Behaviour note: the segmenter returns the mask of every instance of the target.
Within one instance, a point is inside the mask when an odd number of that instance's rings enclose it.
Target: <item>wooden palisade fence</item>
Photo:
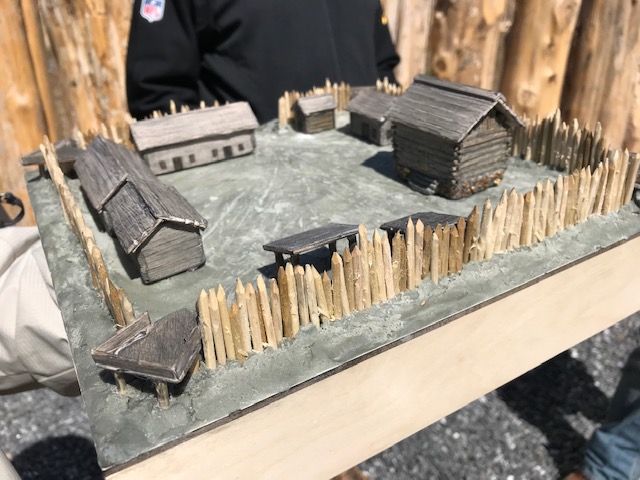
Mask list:
[[[278,349],[283,339],[293,339],[303,327],[318,327],[388,300],[427,281],[435,285],[444,276],[459,273],[468,262],[489,260],[495,255],[535,244],[595,215],[609,215],[631,201],[640,166],[640,155],[630,154],[627,150],[609,149],[599,126],[592,132],[579,126],[577,121],[565,125],[558,112],[540,122],[534,122],[517,132],[513,143],[514,155],[560,171],[555,181],[548,180],[537,184],[530,192],[504,191],[495,207],[488,198],[454,225],[425,226],[422,222],[409,220],[403,233],[397,233],[391,238],[375,229],[371,238],[363,224],[359,229],[359,242],[352,250],[345,248],[342,254],[334,253],[331,259],[332,271],[319,273],[313,265],[294,265],[290,263],[280,267],[276,278],[268,279],[259,276],[254,283],[237,280],[231,304],[222,285],[200,292],[195,302],[200,324],[205,368],[215,368],[233,360],[244,362],[249,356],[269,348]],[[95,288],[102,294],[117,325],[121,327],[135,321],[135,314],[125,292],[110,279],[100,251],[66,183],[51,145],[47,140],[42,147],[49,173],[57,189],[66,219],[83,246]],[[116,375],[120,393],[126,389],[123,377]],[[166,394],[161,403],[168,407]],[[79,144],[84,145],[84,139],[80,135]]]

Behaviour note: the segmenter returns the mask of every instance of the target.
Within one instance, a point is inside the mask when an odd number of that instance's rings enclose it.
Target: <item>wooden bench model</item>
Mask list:
[[[358,225],[330,223],[329,224],[274,241],[267,244],[263,245],[264,250],[275,252],[277,266],[284,266],[284,254],[290,255],[292,264],[298,264],[300,254],[315,250],[327,244],[331,252],[336,252],[336,242],[347,237],[350,249],[356,245],[356,235],[358,232]]]
[[[54,146],[60,167],[63,173],[69,173],[73,168],[75,161],[83,152],[75,140],[67,138],[59,141],[54,144]],[[43,175],[45,162],[44,156],[40,150],[36,150],[20,158],[20,164],[23,166],[28,166],[37,165],[40,171],[40,174]]]
[[[420,212],[387,222],[381,225],[380,228],[388,233],[389,238],[392,238],[397,232],[404,234],[409,218],[411,218],[415,224],[420,219],[425,227],[431,226],[434,231],[438,224],[444,226],[448,224],[452,226],[456,225],[459,219],[459,216],[434,212]]]

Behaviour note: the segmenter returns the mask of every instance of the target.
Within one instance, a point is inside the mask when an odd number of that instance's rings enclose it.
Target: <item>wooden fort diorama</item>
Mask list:
[[[295,129],[303,133],[312,134],[334,129],[335,127],[335,112],[337,104],[332,94],[325,94],[313,95],[306,97],[302,97],[298,99],[294,106],[294,125]]]
[[[255,148],[255,130],[259,125],[256,117],[248,103],[238,102],[222,106],[199,109],[136,122],[130,125],[131,136],[138,151],[155,175],[162,174],[228,159],[252,153]]]
[[[359,92],[346,106],[346,110],[350,112],[350,129],[353,134],[375,144],[383,146],[391,143],[392,135],[391,122],[389,118],[389,112],[394,102],[398,97],[392,96],[380,91],[367,89]]]
[[[393,126],[394,159],[397,172],[414,189],[426,194],[437,194],[452,199],[458,199],[500,183],[503,177],[515,127],[523,124],[506,103],[501,93],[441,80],[420,74],[404,94],[395,101],[390,113]]]
[[[161,183],[138,155],[126,148],[98,136],[76,162],[75,169],[90,203],[100,216],[106,229],[115,235],[123,249],[138,265],[143,282],[151,283],[188,270],[194,269],[205,263],[205,257],[200,233],[206,226],[206,221],[175,188]]]

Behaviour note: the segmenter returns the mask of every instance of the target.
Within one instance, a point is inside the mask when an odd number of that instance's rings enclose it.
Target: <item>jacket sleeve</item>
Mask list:
[[[195,22],[194,2],[190,0],[163,0],[147,2],[154,5],[157,20],[150,21],[143,17],[141,10],[143,0],[135,0],[133,10],[126,63],[126,85],[129,110],[134,117],[139,118],[147,116],[154,110],[168,111],[170,100],[174,100],[178,108],[182,105],[196,106],[199,100],[198,87],[198,79],[200,67],[200,57]]]
[[[400,58],[396,51],[395,47],[392,41],[390,33],[383,10],[379,2],[376,12],[377,20],[375,30],[375,42],[378,77],[380,79],[387,77],[391,83],[397,83],[396,78],[393,71],[400,61]]]

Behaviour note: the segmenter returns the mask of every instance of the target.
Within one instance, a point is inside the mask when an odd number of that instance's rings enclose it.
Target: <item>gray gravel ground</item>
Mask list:
[[[586,441],[595,427],[603,420],[609,400],[620,376],[620,370],[630,352],[640,344],[640,312],[548,362],[365,462],[360,466],[375,479],[504,479],[515,480],[560,478],[578,467]],[[101,477],[95,458],[88,421],[80,399],[63,398],[49,391],[41,390],[0,397],[0,444],[11,457],[23,479],[97,479]]]

